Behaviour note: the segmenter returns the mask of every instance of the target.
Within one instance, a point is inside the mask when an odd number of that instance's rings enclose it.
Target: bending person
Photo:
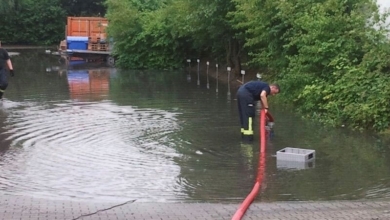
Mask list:
[[[268,95],[274,95],[279,93],[280,89],[278,84],[269,84],[265,82],[259,81],[250,81],[243,85],[239,88],[237,94],[238,108],[240,116],[241,128],[241,135],[243,141],[253,141],[253,124],[256,112],[256,108],[255,101],[261,101],[261,107],[267,111],[269,106],[268,105],[268,98],[267,100]]]

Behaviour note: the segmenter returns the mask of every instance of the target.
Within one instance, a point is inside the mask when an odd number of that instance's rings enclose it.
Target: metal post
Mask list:
[[[230,77],[231,67],[227,67],[228,75],[228,90],[227,94],[228,98],[227,96],[228,100],[229,103],[230,101],[230,94],[231,96],[230,87]]]
[[[209,61],[206,62],[207,66],[207,89],[209,89]]]
[[[218,80],[219,82],[218,77],[218,64],[216,64],[216,80],[217,78],[216,83],[217,83],[216,87],[216,91],[218,94]]]
[[[198,76],[197,85],[200,85],[200,80],[199,76],[200,72],[200,61],[201,60],[197,59],[198,67]]]
[[[230,77],[231,67],[227,67],[228,75],[228,82],[230,82]]]
[[[242,82],[244,85],[244,82],[245,70],[241,70],[242,78]]]
[[[187,61],[189,65],[187,77],[187,81],[190,82],[191,80],[191,73],[190,75],[191,71],[191,59],[187,59]]]
[[[260,73],[257,73],[256,76],[258,80],[261,80],[262,77]]]
[[[187,59],[187,61],[189,65],[189,72],[191,68],[191,59]]]

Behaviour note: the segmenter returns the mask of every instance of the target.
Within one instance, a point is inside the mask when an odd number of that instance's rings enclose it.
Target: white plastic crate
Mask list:
[[[287,147],[278,151],[277,152],[277,160],[288,161],[304,162],[308,162],[314,160],[315,158],[315,150],[306,149],[294,148]]]

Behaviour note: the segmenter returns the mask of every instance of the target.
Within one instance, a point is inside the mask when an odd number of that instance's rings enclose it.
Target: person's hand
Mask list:
[[[265,114],[267,114],[268,110],[268,108],[264,108]]]
[[[14,77],[14,71],[12,70],[10,70],[10,76],[13,77]]]

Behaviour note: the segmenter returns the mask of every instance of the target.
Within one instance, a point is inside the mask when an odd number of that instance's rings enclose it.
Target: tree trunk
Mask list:
[[[232,51],[231,46],[232,46],[231,44],[231,40],[229,40],[227,45],[226,46],[226,62],[228,67],[232,67],[233,63],[231,59],[231,55]]]
[[[232,74],[236,77],[232,79],[239,78],[240,78],[241,74],[241,69],[240,50],[240,46],[239,42],[235,39],[231,38],[228,42],[228,44],[226,48],[227,56],[226,55],[227,60],[226,61],[228,66],[231,67],[232,71]]]
[[[235,39],[234,38],[232,47],[233,51],[232,54],[232,58],[234,65],[234,70],[236,78],[239,78],[241,75],[241,66],[240,51],[240,47],[239,42]]]

